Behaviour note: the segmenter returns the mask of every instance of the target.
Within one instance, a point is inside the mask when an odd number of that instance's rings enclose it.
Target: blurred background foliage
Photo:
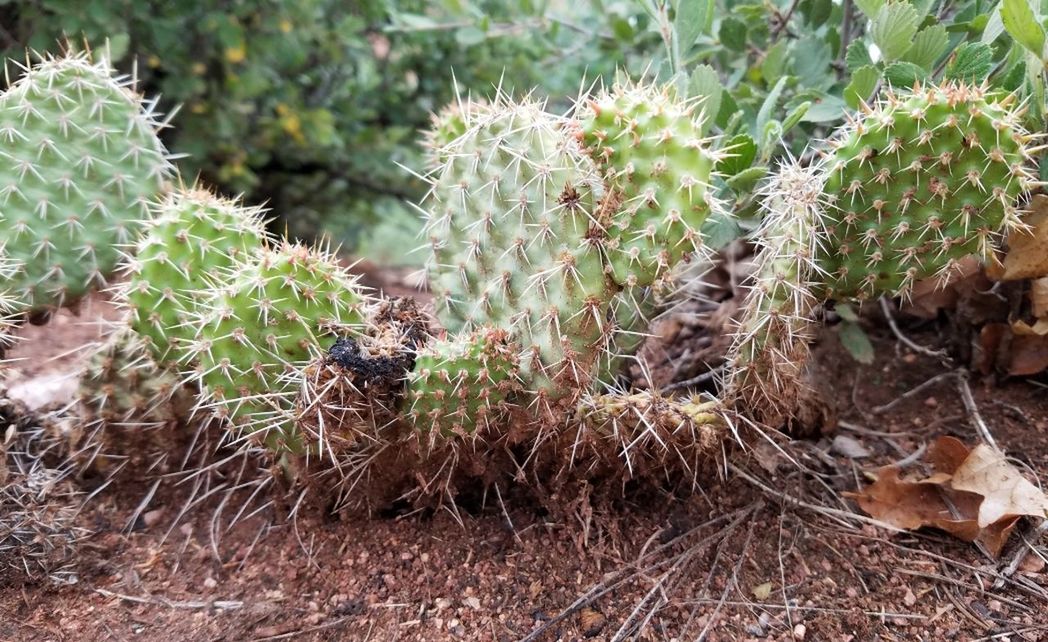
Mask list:
[[[1046,0],[447,0],[0,0],[0,43],[6,56],[20,58],[25,47],[51,51],[62,36],[100,49],[107,41],[112,60],[126,72],[135,69],[145,93],[161,95],[164,110],[182,105],[168,134],[171,149],[186,154],[182,171],[257,203],[267,202],[292,234],[307,238],[325,234],[379,263],[398,264],[422,259],[406,252],[417,244],[418,216],[410,207],[425,187],[409,170],[420,171],[419,133],[431,113],[454,98],[455,81],[463,94],[490,95],[497,84],[516,95],[533,89],[563,110],[587,83],[612,79],[617,69],[670,82],[702,104],[709,128],[735,155],[721,164],[718,191],[741,217],[709,222],[712,245],[729,242],[757,209],[752,191],[782,153],[803,154],[809,141],[823,137],[885,84],[901,86],[932,79],[983,81],[1018,94],[1029,103],[1030,126],[1043,131]]]

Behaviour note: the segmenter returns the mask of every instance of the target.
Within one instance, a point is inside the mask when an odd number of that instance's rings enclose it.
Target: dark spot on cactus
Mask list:
[[[335,343],[330,349],[328,355],[330,360],[341,367],[351,371],[369,381],[377,379],[389,380],[401,378],[410,368],[414,360],[413,356],[409,353],[392,357],[382,356],[370,356],[364,353],[355,339],[346,337],[337,339]]]
[[[425,342],[429,335],[428,321],[415,300],[403,297],[395,297],[384,301],[374,318],[375,324],[365,339],[372,343],[383,343],[383,354],[374,354],[362,348],[358,340],[351,337],[339,337],[329,350],[327,360],[350,372],[368,384],[398,385],[414,366],[416,349]],[[393,344],[389,345],[391,337],[395,337]]]

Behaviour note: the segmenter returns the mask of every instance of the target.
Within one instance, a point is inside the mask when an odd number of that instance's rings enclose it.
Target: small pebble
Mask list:
[[[798,624],[793,628],[793,633],[794,639],[799,640],[804,640],[806,635],[806,626],[803,624]]]

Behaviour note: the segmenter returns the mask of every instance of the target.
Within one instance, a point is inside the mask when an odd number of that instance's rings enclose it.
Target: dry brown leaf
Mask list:
[[[953,309],[961,295],[982,282],[982,264],[977,258],[969,256],[959,260],[957,269],[951,271],[949,279],[945,280],[941,277],[930,277],[916,282],[901,305],[902,312],[927,319],[935,319],[940,309]]]
[[[982,495],[984,499],[979,507],[977,520],[981,529],[1005,518],[1015,516],[1026,516],[1045,517],[1048,512],[1048,499],[1042,491],[1022,476],[1018,469],[1008,462],[1001,453],[981,443],[973,449],[961,465],[954,472],[950,484],[953,489]]]
[[[1027,278],[1037,278],[1048,276],[1048,196],[1037,195],[1031,201],[1028,214],[1023,218],[1029,229],[1013,232],[1008,238],[1009,250],[1004,259],[1004,270],[1001,280],[1015,280]]]
[[[906,530],[928,527],[938,528],[966,541],[982,543],[993,556],[998,555],[1021,517],[1025,515],[1043,517],[1048,515],[1048,498],[1024,477],[997,452],[982,444],[972,451],[958,439],[942,436],[929,447],[928,460],[936,470],[932,476],[918,480],[902,480],[898,467],[890,466],[878,469],[876,482],[852,495],[863,511],[888,524]]]
[[[1048,368],[1048,338],[1030,331],[1021,333],[1016,331],[1011,339],[1008,363],[1008,373],[1012,376],[1022,376],[1036,374]],[[1017,329],[1013,325],[1013,330]]]
[[[1041,337],[1048,336],[1048,319],[1039,319],[1032,325],[1020,320],[1012,322],[1012,331],[1015,336],[1036,336]]]

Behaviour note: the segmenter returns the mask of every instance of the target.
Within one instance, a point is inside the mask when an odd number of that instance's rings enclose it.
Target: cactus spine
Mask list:
[[[0,98],[0,211],[4,212],[6,250],[18,266],[10,281],[22,310],[39,314],[73,302],[92,288],[104,284],[120,259],[119,245],[132,242],[142,222],[149,217],[147,204],[160,192],[172,169],[159,140],[151,103],[145,103],[130,90],[128,81],[113,77],[106,61],[92,63],[84,53],[47,59],[29,68]]]

